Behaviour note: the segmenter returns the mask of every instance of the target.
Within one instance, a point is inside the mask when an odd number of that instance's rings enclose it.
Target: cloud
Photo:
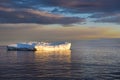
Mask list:
[[[120,22],[120,12],[113,12],[109,13],[96,13],[91,16],[88,17],[96,19],[94,21],[94,22],[98,22],[107,23],[114,23],[119,24]]]
[[[118,15],[115,14],[120,14],[120,4],[119,6],[120,0],[55,0],[57,1],[49,0],[44,0],[44,1],[42,0],[42,3],[47,6],[53,6],[58,7],[63,9],[62,12],[59,11],[60,10],[55,10],[52,12],[56,11],[54,12],[58,11],[60,13],[68,13],[68,12],[72,14],[71,15],[79,14],[83,13],[84,14],[88,14],[88,13],[92,15],[93,16],[89,16],[87,17],[92,19],[93,18],[97,20],[93,21],[90,22],[97,22],[112,23],[119,23],[120,21]],[[112,18],[109,18],[110,17]]]
[[[66,8],[74,13],[75,12],[88,12],[86,13],[93,12],[112,12],[110,11],[114,12],[112,11],[118,11],[120,7],[119,2],[120,4],[120,1],[118,0],[39,0],[41,1],[36,0],[34,1],[36,2],[37,1],[39,5],[40,4],[43,4],[45,6],[52,6],[56,7],[57,5],[57,7]]]
[[[85,22],[87,19],[88,18],[84,18],[84,19],[77,15],[86,14],[90,14],[93,16],[89,16],[90,19],[95,18],[96,20],[96,22],[100,22],[100,18],[101,18],[107,17],[111,17],[111,14],[109,13],[116,13],[114,14],[120,13],[120,4],[119,6],[120,0],[1,0],[0,3],[0,23],[31,23],[48,24],[71,24]],[[116,20],[118,20],[118,17],[115,21],[115,17],[114,16],[113,21],[107,21],[106,18],[105,19],[105,20],[102,19],[102,21],[109,22],[118,23]],[[71,16],[67,17],[69,13],[70,15]],[[76,17],[72,17],[75,15],[76,15]]]
[[[89,12],[87,13],[92,12],[108,12],[119,11],[120,7],[119,2],[120,4],[120,0],[28,0],[30,1],[26,0],[2,0],[0,4],[2,6],[7,7],[22,8],[34,8],[35,6],[48,7],[53,7],[66,8],[67,11],[69,11],[69,10],[74,13],[75,12]]]
[[[30,9],[22,9],[16,10],[18,9],[8,8],[0,7],[0,17],[1,15],[0,19],[0,23],[31,23],[46,24],[69,24],[76,23],[80,23],[85,21],[86,20],[82,18],[72,17],[65,17],[61,15],[53,14],[43,11]]]
[[[120,24],[120,16],[112,16],[114,17],[110,17],[98,19],[93,22],[97,22],[108,23],[113,23]]]

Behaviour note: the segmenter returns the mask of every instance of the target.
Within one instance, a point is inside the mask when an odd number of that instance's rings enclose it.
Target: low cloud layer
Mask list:
[[[29,41],[68,41],[75,40],[88,39],[105,38],[116,38],[120,37],[120,33],[118,29],[119,28],[105,27],[59,27],[61,26],[54,28],[56,27],[50,27],[50,25],[47,25],[49,26],[44,25],[32,24],[1,24],[0,27],[1,25],[0,34],[0,44],[7,44],[16,42]],[[55,26],[53,25],[51,25],[51,26]],[[28,27],[29,25],[29,29]]]

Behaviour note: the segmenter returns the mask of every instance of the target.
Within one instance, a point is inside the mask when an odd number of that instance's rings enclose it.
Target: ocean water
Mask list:
[[[45,52],[38,51],[32,52],[34,51],[7,51],[5,46],[1,46],[0,49],[0,80],[120,80],[120,39],[105,39],[101,40],[84,40],[72,42],[72,48],[71,50],[63,51],[54,51],[50,52],[44,51]]]

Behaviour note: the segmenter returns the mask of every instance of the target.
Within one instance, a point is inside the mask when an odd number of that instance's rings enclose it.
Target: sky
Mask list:
[[[112,38],[120,38],[120,4],[120,0],[0,0],[0,44],[6,44],[15,42],[28,41],[67,41],[89,39],[93,39]]]

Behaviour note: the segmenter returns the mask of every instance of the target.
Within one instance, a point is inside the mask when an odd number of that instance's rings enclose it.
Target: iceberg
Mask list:
[[[62,50],[70,50],[71,46],[71,43],[67,42],[55,42],[51,43],[45,42],[29,42],[25,43],[27,42],[23,42],[21,43],[11,44],[7,46],[7,49],[10,50],[14,50],[27,51],[49,51]]]

